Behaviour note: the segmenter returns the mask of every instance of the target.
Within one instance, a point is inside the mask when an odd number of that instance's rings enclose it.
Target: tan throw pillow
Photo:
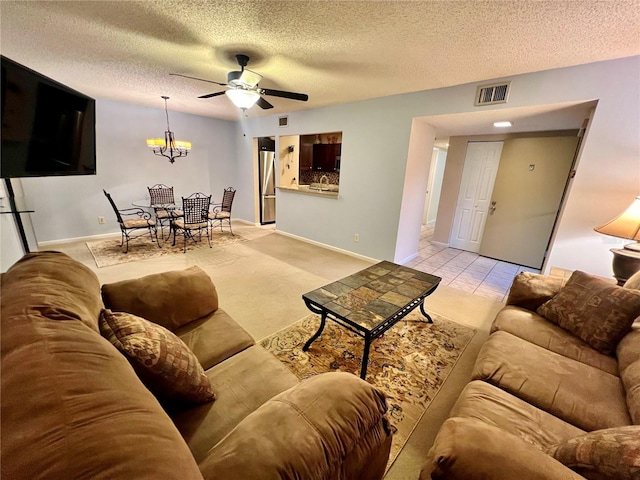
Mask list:
[[[538,308],[537,313],[555,323],[564,329],[572,333],[597,350],[606,354],[610,354],[614,351],[617,344],[630,329],[633,322],[640,313],[640,292],[623,288],[583,272],[575,271],[566,284],[553,298]]]
[[[549,449],[548,453],[566,466],[588,479],[593,480],[630,479],[639,478],[640,472],[640,426],[633,425],[593,431],[566,441]]]
[[[161,326],[132,314],[116,312],[106,309],[101,312],[99,323],[101,334],[113,344],[129,361],[145,386],[161,401],[171,404],[189,403],[194,404],[209,402],[215,398],[210,382],[198,360],[182,340],[168,330]]]
[[[533,311],[550,299],[561,289],[564,283],[564,278],[554,276],[537,274],[530,272],[520,272],[514,279],[510,288],[506,304],[518,306]]]

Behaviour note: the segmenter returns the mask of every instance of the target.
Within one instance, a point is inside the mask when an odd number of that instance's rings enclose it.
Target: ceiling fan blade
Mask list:
[[[267,100],[262,97],[260,97],[257,102],[257,105],[261,107],[263,109],[269,109],[273,108],[273,105],[268,102]]]
[[[169,73],[169,75],[176,76],[202,81],[222,86],[227,86],[227,84],[209,80],[190,76],[184,75],[183,74]]]
[[[302,101],[308,101],[308,95],[306,94],[297,93],[278,90],[268,89],[261,89],[261,93],[267,95],[285,98]]]
[[[221,95],[225,93],[224,91],[220,92],[217,92],[204,95],[197,97],[200,98],[210,98]]]

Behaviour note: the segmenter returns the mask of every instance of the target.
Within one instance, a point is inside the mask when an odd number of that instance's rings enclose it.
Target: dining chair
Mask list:
[[[236,190],[232,187],[229,187],[224,190],[222,201],[222,203],[213,205],[213,209],[209,212],[208,217],[209,223],[213,229],[215,222],[219,222],[221,231],[222,231],[222,227],[223,221],[227,221],[231,234],[235,236],[232,230],[231,223],[231,210]]]
[[[103,189],[103,192],[114,211],[121,230],[121,243],[120,247],[124,246],[126,241],[126,249],[124,253],[128,253],[129,240],[147,233],[132,236],[131,232],[147,230],[153,243],[154,239],[160,249],[161,246],[157,238],[157,229],[155,220],[151,219],[151,214],[143,208],[134,208],[118,209],[110,194]]]
[[[163,240],[165,239],[164,234],[165,227],[169,228],[169,232],[167,239],[171,236],[171,224],[172,218],[180,217],[183,213],[175,207],[174,191],[173,186],[170,187],[163,184],[157,184],[151,187],[147,187],[150,197],[150,205],[154,210],[157,222],[161,230],[161,236]]]
[[[201,241],[203,229],[207,236],[209,246],[211,249],[211,244],[209,232],[208,214],[211,200],[211,195],[207,196],[201,193],[195,193],[187,197],[182,197],[182,216],[177,216],[172,218],[172,229],[174,237],[173,244],[176,245],[176,238],[177,234],[181,234],[184,240],[183,245],[183,250],[186,254],[186,246],[187,238],[191,238],[195,241]],[[196,240],[196,233],[199,240]]]

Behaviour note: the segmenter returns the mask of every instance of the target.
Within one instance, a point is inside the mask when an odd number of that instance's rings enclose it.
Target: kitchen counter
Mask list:
[[[339,197],[338,186],[336,185],[330,185],[328,190],[323,190],[321,191],[308,185],[293,185],[291,186],[278,186],[278,190],[295,193],[307,195],[318,196],[328,198],[334,198],[334,199]]]

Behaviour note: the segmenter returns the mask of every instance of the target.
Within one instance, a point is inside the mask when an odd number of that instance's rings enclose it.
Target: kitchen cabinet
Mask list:
[[[300,146],[299,163],[299,167],[300,171],[311,171],[313,168],[313,143],[302,143]]]
[[[341,143],[337,143],[333,144],[313,144],[313,157],[312,166],[314,171],[332,172],[336,172],[340,170],[341,148]]]

